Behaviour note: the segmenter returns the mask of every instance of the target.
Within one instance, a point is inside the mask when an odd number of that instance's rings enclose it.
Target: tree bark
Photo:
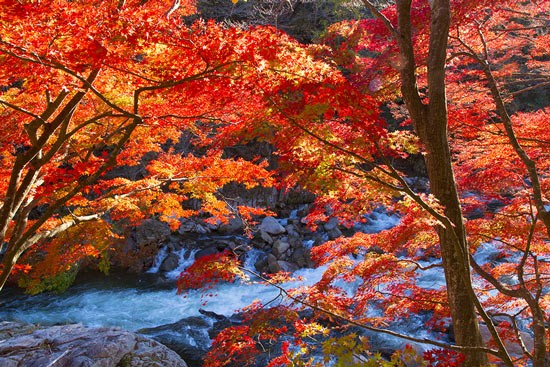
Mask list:
[[[416,82],[416,70],[411,27],[410,0],[397,0],[398,16],[398,39],[402,63],[400,72],[402,81],[401,90],[416,131],[426,150],[426,163],[431,192],[444,208],[444,213],[454,227],[439,227],[438,232],[446,281],[448,298],[456,341],[459,346],[479,347],[484,345],[480,334],[472,285],[466,237],[459,198],[453,171],[447,131],[448,124],[445,79],[445,65],[450,18],[450,7],[449,0],[434,0],[431,4],[431,21],[428,63],[428,104],[424,104],[419,94]],[[467,353],[465,365],[473,367],[488,365],[487,357],[484,352],[475,350]]]

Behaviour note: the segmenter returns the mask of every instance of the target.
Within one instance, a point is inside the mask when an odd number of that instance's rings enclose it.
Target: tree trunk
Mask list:
[[[451,159],[447,130],[448,119],[445,80],[445,68],[450,17],[450,7],[449,0],[434,0],[431,4],[431,22],[428,64],[428,92],[429,101],[427,105],[423,103],[417,88],[416,69],[411,27],[410,0],[397,0],[398,16],[398,42],[400,49],[402,63],[401,74],[403,95],[416,131],[427,152],[426,162],[431,191],[445,209],[445,215],[453,225],[438,228],[442,258],[445,274],[448,298],[456,341],[459,346],[482,347],[483,343],[479,330],[474,295],[472,288],[467,244],[461,209]],[[475,350],[467,353],[466,366],[475,367],[487,365],[487,357],[484,352]]]
[[[469,262],[467,257],[468,251],[465,235],[461,210],[455,183],[447,141],[446,130],[431,120],[432,132],[425,143],[428,151],[426,158],[427,169],[430,182],[430,187],[433,194],[445,208],[445,214],[454,225],[454,228],[438,228],[442,260],[445,273],[448,300],[452,319],[455,338],[458,345],[476,347],[484,345],[479,330],[475,304],[471,290],[472,286]],[[487,359],[484,352],[470,352],[467,356],[466,366],[483,366],[487,364]]]

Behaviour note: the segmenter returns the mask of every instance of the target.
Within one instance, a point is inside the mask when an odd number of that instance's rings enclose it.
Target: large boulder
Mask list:
[[[158,246],[158,245],[167,241],[171,233],[170,227],[165,223],[155,219],[146,219],[134,230],[133,237],[137,246],[142,247],[152,245]]]
[[[146,337],[117,328],[106,327],[92,328],[77,324],[43,327],[13,322],[1,322],[0,327],[0,366],[7,367],[42,367],[46,366],[67,367],[188,367],[178,354],[160,343]]]
[[[265,217],[262,221],[259,227],[259,230],[266,233],[270,235],[278,235],[286,232],[286,229],[273,217]]]
[[[201,366],[203,363],[203,358],[208,351],[211,345],[211,340],[222,330],[228,327],[236,324],[239,320],[234,320],[210,311],[199,309],[199,312],[204,316],[191,316],[174,323],[139,330],[140,333],[150,336],[166,345],[183,357],[192,366]]]
[[[153,264],[155,258],[158,251],[171,240],[171,231],[169,225],[156,219],[146,219],[137,227],[132,230],[122,243],[115,244],[114,251],[112,251],[112,262],[114,266],[135,273],[139,273],[149,269]]]

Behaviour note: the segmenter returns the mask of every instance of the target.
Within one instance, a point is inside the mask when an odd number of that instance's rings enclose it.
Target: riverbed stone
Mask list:
[[[272,237],[266,232],[262,230],[260,232],[260,238],[264,241],[269,244],[273,244],[274,241]]]
[[[330,218],[328,222],[324,224],[324,228],[327,232],[333,230],[338,226],[339,222],[338,218],[333,217],[331,218]]]
[[[259,227],[260,231],[263,231],[271,235],[278,235],[286,232],[285,228],[278,222],[276,218],[267,216],[263,219]]]
[[[170,227],[165,223],[155,219],[146,219],[135,229],[134,236],[135,241],[138,247],[146,246],[152,244],[156,245],[165,242],[169,237],[171,233]]]
[[[281,271],[292,273],[300,268],[296,265],[296,264],[281,260],[280,259],[277,263]]]
[[[174,323],[139,330],[139,333],[147,335],[159,341],[183,357],[192,365],[201,365],[202,358],[207,352],[211,342],[209,332],[212,328],[215,321],[208,317],[195,316],[191,316]]]
[[[302,268],[305,267],[310,266],[310,260],[309,251],[303,248],[296,248],[292,254],[291,258],[291,262],[295,263],[298,267]]]
[[[268,254],[267,259],[267,269],[269,273],[276,273],[282,270],[281,266],[280,265],[277,261],[277,258],[272,254]]]
[[[334,228],[328,231],[327,230],[328,238],[331,240],[333,240],[342,236],[342,232],[341,231],[338,227],[334,227]]]
[[[159,269],[160,271],[165,272],[169,272],[176,269],[177,268],[179,264],[180,258],[177,254],[173,253],[170,253],[163,261]]]
[[[225,223],[220,223],[217,231],[220,233],[225,234],[230,234],[235,233],[241,231],[244,226],[242,219],[241,219],[237,217],[233,217],[235,218],[231,218]]]
[[[218,248],[214,245],[207,247],[198,251],[197,252],[195,255],[195,259],[198,259],[202,257],[214,255],[218,253],[220,253],[219,252]]]
[[[185,234],[189,232],[193,232],[196,227],[196,223],[193,221],[189,219],[183,219],[178,229],[178,233],[181,234]]]
[[[281,258],[290,247],[290,243],[280,240],[276,240],[272,248],[272,252],[276,257]]]
[[[288,234],[289,239],[297,239],[301,238],[301,236],[297,230],[297,229],[296,225],[292,224],[288,224],[285,228]]]
[[[160,343],[146,337],[117,328],[108,327],[92,328],[78,324],[62,325],[46,327],[25,324],[14,322],[1,322],[0,327],[0,366],[20,366],[37,367],[50,366],[77,367],[117,367],[121,366],[134,367],[187,367],[186,363],[176,353]]]

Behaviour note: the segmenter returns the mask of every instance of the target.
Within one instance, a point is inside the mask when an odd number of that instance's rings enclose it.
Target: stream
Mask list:
[[[213,293],[214,297],[205,297],[205,293],[198,290],[192,290],[184,296],[176,294],[175,280],[180,272],[192,264],[196,250],[183,249],[180,255],[180,265],[176,270],[162,276],[158,274],[158,264],[166,254],[160,251],[157,260],[149,272],[139,276],[117,273],[106,276],[91,274],[78,275],[77,283],[62,294],[45,293],[34,296],[26,295],[17,290],[7,289],[1,302],[0,320],[15,321],[45,325],[80,323],[91,327],[114,326],[131,331],[150,329],[162,330],[170,324],[175,324],[186,318],[195,318],[209,319],[198,311],[204,310],[229,317],[238,310],[257,300],[266,303],[276,298],[279,293],[277,289],[258,283],[229,283],[216,285],[209,293]],[[207,330],[196,330],[192,326],[185,326],[186,332],[169,331],[170,338],[186,338],[188,343],[204,351],[211,345]],[[421,337],[431,337],[425,329],[423,317],[412,314],[406,321],[392,326],[401,332],[408,333]],[[393,227],[400,220],[394,215],[378,213],[368,225],[362,224],[361,230],[370,233]],[[293,275],[302,277],[301,281],[288,283],[286,287],[291,288],[303,285],[310,285],[320,280],[325,268],[320,267],[313,269],[307,268],[296,271]],[[393,337],[382,335],[371,335],[371,347],[388,350],[403,348],[406,342]],[[436,288],[442,285],[444,281],[442,271],[434,270],[424,275],[420,282],[425,288]],[[255,260],[260,254],[260,250],[253,249],[248,252],[244,265],[252,269]],[[147,334],[157,338],[161,332],[147,332]],[[357,286],[352,283],[347,286],[351,292]],[[160,336],[159,341],[164,342]]]

